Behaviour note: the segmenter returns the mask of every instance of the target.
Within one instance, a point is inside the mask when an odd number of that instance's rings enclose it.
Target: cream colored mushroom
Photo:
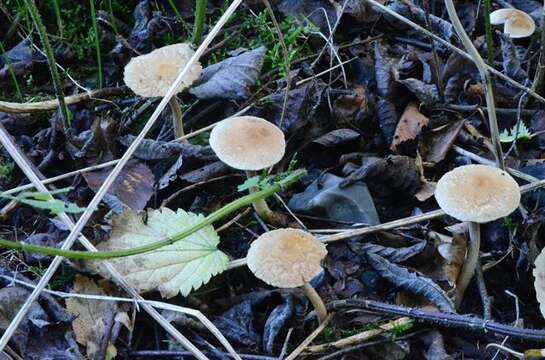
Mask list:
[[[124,69],[124,82],[130,89],[138,95],[145,97],[156,97],[165,95],[180,73],[194,54],[194,52],[189,44],[185,43],[180,43],[163,47],[146,54],[131,59]],[[173,120],[174,130],[176,138],[180,137],[184,135],[182,112],[179,104],[174,96],[169,103],[173,116]],[[176,91],[177,93],[181,92],[190,86],[200,75],[202,71],[202,66],[198,62],[193,64],[182,80]]]
[[[545,317],[545,249],[543,249],[536,259],[534,264],[535,268],[534,267],[533,274],[535,279],[534,281],[534,285],[536,293],[536,297],[540,305],[540,310],[543,317]]]
[[[321,263],[327,254],[326,246],[309,233],[298,229],[286,229],[273,230],[263,234],[252,243],[247,255],[247,263],[249,268],[255,276],[270,285],[281,288],[290,288],[301,287],[313,305],[321,324],[327,316],[327,311],[323,302],[316,290],[308,283],[322,271]]]
[[[286,144],[283,132],[278,127],[264,119],[251,116],[241,116],[226,119],[218,123],[211,132],[209,142],[211,147],[221,161],[233,168],[246,171],[248,177],[256,176],[256,171],[268,168],[279,162],[284,156]],[[265,200],[260,200],[253,204],[256,211],[261,217],[274,222],[281,223],[279,214],[274,213],[268,206]],[[250,192],[256,191],[255,187]]]
[[[513,8],[507,8],[494,11],[490,14],[490,20],[491,24],[496,25],[504,24],[504,33],[513,38],[522,38],[527,37],[533,34],[536,28],[535,22],[531,16],[524,12]]]
[[[507,173],[497,168],[483,165],[466,165],[454,169],[446,174],[438,181],[435,193],[435,197],[440,207],[449,215],[459,220],[469,222],[469,242],[467,258],[457,281],[457,295],[455,303],[458,307],[465,291],[475,271],[478,261],[480,242],[480,223],[486,223],[507,216],[518,207],[521,197],[519,187],[515,180]]]

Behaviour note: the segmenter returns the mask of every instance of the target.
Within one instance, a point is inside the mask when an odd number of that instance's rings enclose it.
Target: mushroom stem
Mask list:
[[[455,301],[455,307],[458,308],[463,298],[465,292],[475,272],[479,257],[480,241],[480,224],[475,222],[468,222],[469,228],[469,239],[468,244],[467,257],[463,267],[458,278],[457,285],[457,293]]]
[[[316,313],[318,318],[319,324],[322,324],[325,320],[327,316],[327,310],[323,301],[317,292],[314,288],[310,283],[305,281],[302,287],[305,294],[312,304]]]
[[[260,199],[252,203],[254,209],[259,216],[266,221],[270,221],[274,217],[274,213],[269,207],[265,199]],[[257,176],[257,172],[255,171],[247,170],[246,173],[248,178],[251,178]],[[250,194],[252,194],[260,190],[256,187],[251,187],[249,190]]]
[[[183,125],[183,114],[180,105],[177,100],[176,97],[172,97],[169,101],[169,105],[172,113],[173,127],[174,131],[175,139],[179,138],[185,135]],[[181,141],[187,144],[187,138]]]

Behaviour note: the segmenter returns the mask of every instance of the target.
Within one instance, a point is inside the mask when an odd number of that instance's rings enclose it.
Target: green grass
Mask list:
[[[8,161],[1,158],[0,159],[0,177],[3,181],[8,182],[9,182],[11,178],[11,174],[14,168],[14,164],[13,163]]]
[[[225,43],[222,48],[214,52],[211,56],[211,63],[216,63],[227,57],[229,52],[241,47],[250,48],[255,48],[261,46],[265,46],[268,50],[265,56],[263,70],[264,73],[272,71],[282,77],[286,75],[286,68],[284,60],[284,55],[278,34],[266,10],[259,13],[239,15],[244,17],[233,20],[233,23],[241,23],[240,36],[236,36]],[[287,17],[278,23],[281,29],[288,51],[289,63],[298,58],[311,54],[311,50],[306,43],[306,38],[313,29],[309,27],[303,27],[291,17]],[[224,39],[228,38],[232,33],[225,33]]]

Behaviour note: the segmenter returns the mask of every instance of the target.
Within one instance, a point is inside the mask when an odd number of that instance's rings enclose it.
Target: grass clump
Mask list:
[[[253,48],[265,46],[268,50],[265,56],[263,70],[264,73],[273,72],[282,77],[286,76],[287,74],[282,47],[279,36],[269,15],[266,10],[255,14],[245,15],[243,19],[239,19],[235,22],[240,24],[240,34],[231,37],[232,33],[226,33],[223,38],[228,40],[221,48],[213,53],[211,57],[211,63],[217,63],[227,57],[229,52],[238,48]],[[281,30],[288,50],[288,63],[312,53],[311,49],[306,42],[308,36],[313,30],[311,25],[303,26],[291,17],[287,17],[278,23]]]

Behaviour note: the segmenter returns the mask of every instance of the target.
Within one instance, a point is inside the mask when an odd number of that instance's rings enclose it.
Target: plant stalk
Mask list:
[[[456,286],[456,292],[455,307],[458,308],[462,302],[464,294],[475,272],[479,260],[480,240],[480,224],[475,222],[468,222],[469,232],[467,255],[466,260],[459,275]]]
[[[273,216],[273,212],[268,205],[265,199],[261,198],[261,199],[257,200],[252,203],[253,208],[260,217],[266,221],[270,220]],[[248,170],[246,172],[248,179],[254,177],[258,176],[257,172]],[[254,186],[249,189],[249,194],[253,194],[259,191],[258,188]]]
[[[193,33],[193,37],[192,41],[194,45],[198,45],[201,41],[204,29],[204,25],[208,0],[196,0],[195,16]]]
[[[494,154],[496,165],[500,169],[505,170],[505,166],[503,156],[500,139],[499,138],[499,131],[496,114],[492,79],[487,65],[482,58],[465,31],[457,15],[455,7],[452,0],[445,0],[445,5],[453,26],[457,33],[462,43],[476,65],[485,84],[486,101],[488,109],[488,117],[492,143],[494,146]]]
[[[99,37],[98,30],[95,5],[95,0],[89,0],[91,14],[92,22],[92,26],[94,34],[94,44],[96,53],[98,72],[98,88],[102,88],[103,84],[103,73],[101,53]]]
[[[185,135],[183,123],[183,113],[179,103],[175,95],[169,101],[169,105],[172,113],[173,127],[174,131],[175,139],[182,137]],[[181,142],[188,143],[188,139],[185,139]]]
[[[490,14],[492,9],[491,0],[484,0],[484,18],[485,32],[487,48],[487,61],[489,65],[493,66],[494,63],[495,53],[493,37],[492,28],[490,20]]]
[[[200,222],[170,237],[159,240],[150,244],[129,249],[124,250],[104,251],[95,252],[83,251],[62,250],[57,248],[20,243],[0,239],[0,247],[28,251],[53,256],[63,256],[68,258],[94,260],[100,260],[137,255],[156,250],[162,247],[170,245],[178,241],[183,239],[223,218],[229,214],[256,201],[270,196],[293,183],[297,181],[305,175],[306,171],[301,169],[294,172],[285,178],[273,184],[269,187],[263,190],[247,195],[232,202],[212,213]]]
[[[323,323],[327,317],[327,310],[323,301],[317,292],[314,288],[310,283],[305,281],[302,287],[303,291],[312,304],[316,312],[318,318],[319,324]]]
[[[26,5],[30,13],[40,37],[47,58],[50,71],[54,88],[58,102],[62,118],[65,135],[67,134],[71,124],[68,109],[65,103],[60,76],[57,68],[56,63],[51,45],[47,36],[47,32],[34,0],[25,0]]]

